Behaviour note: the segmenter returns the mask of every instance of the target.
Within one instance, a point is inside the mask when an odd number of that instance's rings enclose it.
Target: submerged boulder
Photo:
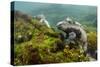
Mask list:
[[[77,23],[71,19],[69,18],[68,18],[63,21],[57,23],[57,28],[61,30],[66,33],[66,39],[71,42],[72,41],[77,42],[75,43],[80,42],[82,43],[78,45],[81,47],[79,48],[81,48],[85,51],[87,51],[87,35],[85,31],[81,26],[81,24],[77,22]]]
[[[44,24],[49,28],[50,28],[49,22],[48,22],[43,14],[38,15],[33,17],[39,20],[39,22],[40,22]]]

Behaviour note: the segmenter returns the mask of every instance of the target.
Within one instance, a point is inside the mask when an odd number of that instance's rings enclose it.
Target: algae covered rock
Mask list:
[[[74,62],[89,61],[89,57],[85,56],[84,53],[81,53],[79,48],[73,48],[75,47],[70,48],[69,46],[66,46],[64,45],[68,45],[64,43],[64,36],[62,34],[50,27],[50,28],[40,22],[39,21],[38,19],[34,18],[31,17],[25,14],[21,13],[16,14],[15,12],[14,29],[14,65],[24,65],[28,64],[26,65],[35,64],[40,64],[57,63]],[[96,34],[88,33],[88,39],[89,37],[88,41],[90,46],[91,47],[89,48],[94,50],[96,47],[96,43],[94,39],[95,38],[96,40]],[[24,18],[28,18],[27,20]],[[93,36],[93,38],[90,37]],[[94,46],[95,44],[95,48]],[[23,17],[24,16],[26,17]]]
[[[49,28],[45,25],[39,22],[38,19],[37,19],[30,17],[30,20],[28,21],[25,20],[24,17],[21,16],[25,14],[20,14],[19,16],[19,13],[17,12],[18,14],[15,14],[16,18],[15,16],[15,19],[18,19],[14,21],[14,49],[15,47],[14,52],[15,56],[14,57],[14,64],[17,65],[32,64],[37,64],[42,63],[42,55],[43,53],[47,54],[46,53],[48,54],[52,52],[52,50],[55,51],[58,49],[57,43],[60,41],[61,43],[61,40],[59,38],[58,33],[57,33],[50,28]],[[27,15],[24,16],[27,17]],[[45,57],[44,55],[43,57]]]

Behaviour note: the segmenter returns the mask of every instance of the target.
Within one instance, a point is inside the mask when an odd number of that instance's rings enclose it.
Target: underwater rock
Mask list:
[[[49,22],[48,22],[43,14],[38,15],[33,17],[39,20],[39,22],[40,22],[44,24],[49,28],[50,28]]]
[[[19,11],[15,11],[14,13],[14,17],[17,22],[20,18],[21,18],[27,22],[31,22],[32,17]]]
[[[83,44],[79,44],[84,51],[85,53],[87,50],[87,35],[83,28],[80,26],[81,24],[77,22],[76,24],[75,22],[73,23],[72,19],[68,18],[63,21],[57,23],[57,27],[60,31],[61,30],[66,33],[66,39],[70,40],[68,41],[73,41],[77,42],[78,41],[82,43]]]

